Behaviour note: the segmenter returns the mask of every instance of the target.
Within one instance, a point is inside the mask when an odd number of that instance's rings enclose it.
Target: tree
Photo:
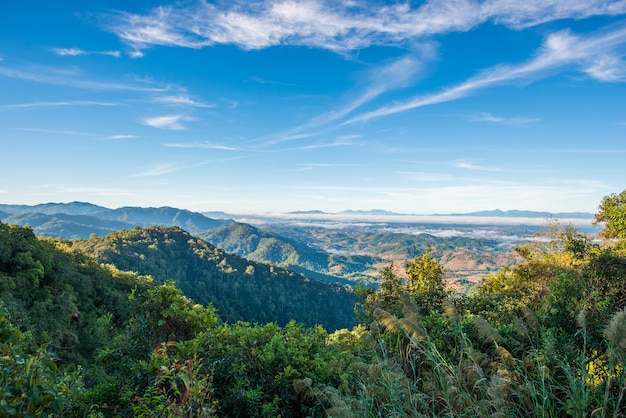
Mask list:
[[[426,313],[431,310],[440,308],[442,303],[446,296],[444,279],[445,273],[444,268],[428,249],[420,256],[413,259],[407,266],[408,280],[406,286],[406,290],[417,302]]]
[[[595,220],[594,224],[604,222],[604,229],[600,232],[600,236],[609,239],[615,239],[622,240],[626,239],[626,189],[619,194],[620,195],[614,193],[604,197],[599,206],[599,211],[595,216]]]

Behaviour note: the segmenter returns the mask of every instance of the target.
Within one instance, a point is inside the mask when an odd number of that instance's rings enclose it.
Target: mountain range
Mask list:
[[[136,226],[147,227],[154,225],[178,226],[192,233],[202,232],[229,224],[231,220],[209,218],[199,213],[171,207],[148,208],[136,207],[123,207],[116,209],[111,209],[83,202],[72,202],[70,203],[48,203],[30,206],[26,205],[14,205],[0,204],[0,218],[3,222],[17,224],[23,226],[30,226],[36,234],[47,236],[58,236],[71,239],[82,239],[87,238],[92,234],[105,235],[111,232],[123,229],[131,229]]]

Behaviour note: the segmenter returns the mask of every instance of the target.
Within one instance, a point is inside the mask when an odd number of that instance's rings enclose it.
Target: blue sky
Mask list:
[[[626,187],[626,1],[581,0],[441,0],[428,2],[300,1],[51,1],[8,0],[0,4],[0,202],[26,204],[86,201],[113,208],[123,206],[171,206],[200,211],[254,212],[312,210],[382,209],[403,213],[429,214],[501,209],[595,212],[602,197]]]

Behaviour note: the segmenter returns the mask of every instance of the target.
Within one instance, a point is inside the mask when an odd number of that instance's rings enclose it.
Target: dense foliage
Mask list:
[[[339,277],[367,278],[355,273],[362,273],[370,269],[373,265],[381,260],[375,257],[360,255],[331,254],[304,244],[305,240],[295,240],[281,236],[276,233],[271,233],[260,230],[250,225],[236,222],[226,226],[200,234],[201,237],[230,253],[236,254],[260,262],[269,262],[291,268],[296,267],[303,271],[309,271],[335,275],[334,281],[340,281]]]
[[[100,263],[112,264],[123,270],[133,271],[152,276],[157,283],[173,280],[183,293],[198,303],[205,304],[212,303],[217,309],[221,318],[229,322],[244,321],[262,323],[274,321],[283,326],[293,319],[308,326],[320,324],[331,331],[356,325],[353,308],[356,298],[352,292],[340,285],[320,282],[272,265],[250,261],[227,253],[202,240],[195,238],[180,228],[155,226],[115,232],[104,237],[93,237],[85,241],[74,242],[72,246],[95,258]]]
[[[406,278],[397,275],[393,266],[382,269],[379,289],[360,288],[358,309],[361,325],[329,333],[320,326],[308,327],[296,322],[251,325],[247,322],[225,323],[212,305],[197,305],[172,282],[156,285],[148,278],[94,262],[92,258],[64,243],[37,239],[29,229],[0,224],[0,362],[4,371],[0,377],[0,416],[127,417],[208,417],[396,416],[617,417],[626,415],[626,262],[623,194],[606,197],[596,218],[605,225],[605,241],[599,242],[567,226],[555,225],[544,238],[518,249],[522,261],[497,273],[463,296],[447,290],[445,272],[435,254],[425,250],[407,265]],[[160,252],[174,252],[166,264],[185,254],[173,244],[153,239],[154,229],[137,230],[118,238],[118,250],[134,251],[153,263],[139,248],[157,243]],[[203,249],[205,245],[189,237],[191,249]],[[184,231],[162,229],[170,238]],[[134,246],[130,237],[143,242]]]

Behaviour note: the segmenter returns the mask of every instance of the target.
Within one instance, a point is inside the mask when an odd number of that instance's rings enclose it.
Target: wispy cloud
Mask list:
[[[170,143],[162,144],[166,147],[176,148],[197,149],[210,149],[232,151],[237,151],[242,150],[238,147],[228,146],[227,145],[217,144],[209,142],[192,142],[190,143]]]
[[[483,122],[500,124],[507,125],[528,125],[539,121],[539,119],[533,118],[515,117],[511,118],[499,117],[487,112],[467,116],[467,119],[473,122]]]
[[[413,8],[409,3],[389,4],[385,5],[371,1],[355,2],[351,1],[339,2],[319,0],[302,1],[290,0],[258,0],[245,2],[241,1],[210,3],[201,1],[174,6],[160,6],[144,14],[118,13],[111,19],[110,30],[138,51],[158,44],[159,45],[199,48],[215,44],[234,44],[244,49],[259,49],[277,45],[292,45],[309,46],[342,52],[361,49],[373,45],[404,45],[407,41],[426,36],[454,31],[466,31],[488,21],[516,29],[537,25],[549,21],[568,18],[580,19],[597,15],[617,15],[626,12],[626,1],[587,0],[583,2],[567,0],[550,0],[523,2],[500,0],[477,2],[469,0],[440,0],[426,1]]]
[[[458,162],[453,165],[457,168],[458,168],[477,171],[496,172],[500,172],[505,170],[495,167],[486,167],[473,164],[465,162]]]
[[[105,55],[114,57],[119,58],[121,55],[120,51],[89,51],[77,48],[53,48],[52,51],[56,54],[62,56],[74,56],[99,55]]]
[[[160,129],[175,130],[184,130],[185,128],[182,122],[191,120],[191,118],[181,114],[177,114],[175,115],[168,115],[153,117],[144,118],[142,121],[145,124],[152,127]]]
[[[131,175],[131,177],[143,177],[160,176],[170,174],[178,171],[191,169],[194,168],[204,166],[211,163],[208,160],[203,162],[191,163],[176,162],[160,163],[145,171]]]
[[[164,163],[155,166],[143,172],[132,175],[134,177],[159,176],[172,173],[180,170],[186,168],[186,166],[182,164],[178,163]]]
[[[46,129],[36,128],[17,128],[18,130],[32,132],[36,132],[49,134],[60,135],[85,136],[93,137],[98,136],[93,133],[77,131],[67,130]]]
[[[24,103],[14,104],[0,105],[0,109],[16,109],[27,108],[50,107],[77,106],[120,106],[120,103],[108,102],[86,101],[59,101],[55,102],[38,102]]]
[[[159,86],[139,81],[135,83],[129,83],[110,81],[105,81],[89,80],[78,70],[74,68],[67,68],[34,66],[21,68],[4,66],[0,65],[0,76],[47,84],[64,86],[83,89],[110,91],[130,91],[153,92],[164,92],[170,90],[169,86]]]
[[[368,71],[363,77],[365,86],[358,95],[358,96],[341,109],[329,112],[314,118],[306,126],[316,126],[332,122],[340,119],[351,113],[358,108],[378,97],[387,91],[405,87],[411,83],[421,68],[423,61],[430,59],[433,54],[431,46],[421,48],[424,52],[420,58],[413,56],[407,56],[400,58],[381,66]]]
[[[118,135],[113,135],[106,137],[103,138],[103,140],[117,140],[130,139],[137,138],[139,137],[135,135],[125,134],[116,134]]]
[[[349,164],[327,163],[306,163],[300,165],[302,171],[310,171],[316,168],[336,168],[357,167],[362,167],[365,165],[361,164]]]
[[[193,99],[187,94],[181,94],[177,95],[172,95],[155,97],[153,100],[156,102],[165,104],[195,107],[202,108],[208,108],[215,107],[215,105],[209,104],[202,102],[197,101]]]
[[[265,84],[282,86],[293,87],[294,85],[295,84],[282,82],[280,81],[270,80],[259,77],[251,77],[247,80],[261,84]]]
[[[434,94],[417,96],[407,101],[386,106],[357,116],[346,122],[347,124],[390,115],[426,106],[452,101],[469,96],[483,89],[499,85],[516,82],[529,82],[552,74],[559,68],[567,66],[575,66],[601,81],[618,81],[613,77],[607,77],[607,73],[614,75],[623,72],[626,67],[626,63],[618,58],[615,48],[626,43],[626,26],[596,34],[587,38],[577,37],[568,31],[563,31],[550,35],[536,56],[522,65],[501,65],[480,73],[476,76],[458,85]],[[605,66],[602,72],[592,70],[596,64],[601,61],[606,65],[609,61],[617,66],[611,71]]]
[[[447,174],[435,173],[420,172],[406,171],[398,171],[394,173],[397,174],[408,177],[412,180],[423,182],[432,182],[449,181],[453,179],[453,176]]]

